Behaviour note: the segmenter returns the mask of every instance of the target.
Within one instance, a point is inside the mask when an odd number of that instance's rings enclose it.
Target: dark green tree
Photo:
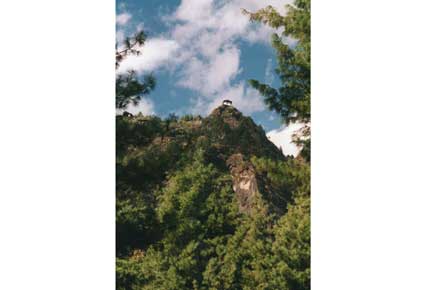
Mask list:
[[[290,290],[288,289],[303,290],[310,290],[310,256],[311,252],[310,241],[310,198],[309,194],[304,194],[296,197],[294,203],[290,205],[287,212],[279,221],[274,230],[275,239],[272,245],[272,257],[269,277],[268,281],[270,285],[269,289]]]
[[[125,109],[130,103],[137,105],[143,95],[148,95],[155,87],[156,81],[152,74],[147,75],[140,79],[135,71],[131,70],[123,74],[117,73],[116,76],[116,109]],[[116,45],[116,53],[115,57],[116,61],[116,69],[119,67],[121,62],[129,55],[141,55],[140,47],[144,45],[147,38],[146,34],[142,30],[131,37],[127,37],[124,42],[121,49],[118,51],[118,42]]]
[[[126,73],[122,74],[118,74],[116,77],[116,109],[126,109],[127,105],[131,103],[137,105],[143,95],[147,95],[155,88],[156,82],[155,78],[151,74],[144,76],[143,81],[140,80],[135,71],[131,70]]]
[[[310,120],[310,104],[311,82],[310,65],[311,59],[310,54],[311,50],[310,39],[310,0],[296,0],[290,5],[286,5],[287,11],[286,15],[282,17],[271,5],[254,13],[243,11],[250,16],[251,21],[261,22],[277,29],[281,29],[284,37],[290,38],[297,43],[292,47],[285,43],[280,35],[276,34],[272,35],[272,44],[276,51],[278,64],[276,71],[281,81],[281,87],[274,88],[257,80],[249,80],[250,85],[259,91],[264,96],[265,101],[269,108],[279,113],[286,124],[293,122],[303,122],[308,123]]]
[[[132,55],[140,55],[141,53],[142,52],[138,49],[142,46],[143,46],[147,38],[147,36],[144,31],[140,31],[135,34],[135,35],[131,37],[127,37],[124,41],[121,49],[119,49],[119,45],[120,44],[116,43],[116,53],[115,57],[116,61],[115,66],[116,64],[116,68],[118,68],[120,64],[127,56]]]
[[[257,80],[253,79],[249,81],[250,85],[259,91],[268,107],[280,114],[285,124],[300,122],[306,124],[306,129],[299,133],[295,133],[292,137],[292,141],[303,148],[301,154],[304,159],[310,162],[310,129],[309,125],[311,118],[311,51],[310,0],[294,0],[292,4],[286,6],[287,12],[284,16],[278,13],[271,5],[254,13],[244,10],[244,13],[250,16],[251,21],[255,21],[260,22],[282,31],[282,36],[275,33],[272,37],[272,45],[276,51],[278,66],[275,71],[280,79],[282,85],[278,88],[274,88],[267,84],[262,83]],[[295,42],[294,46],[290,46],[283,41],[283,38],[289,38]]]

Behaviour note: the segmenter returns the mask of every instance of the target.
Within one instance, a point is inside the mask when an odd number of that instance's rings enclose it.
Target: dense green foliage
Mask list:
[[[117,116],[117,206],[116,210],[117,246],[116,276],[118,289],[152,289],[156,290],[187,289],[310,289],[310,207],[309,164],[301,160],[283,157],[277,148],[266,139],[264,131],[235,109],[222,107],[217,109],[207,118],[187,116],[180,118],[172,115],[164,120],[150,116]],[[244,213],[239,211],[231,174],[225,161],[233,153],[241,153],[252,165],[261,188],[252,205],[251,213]]]

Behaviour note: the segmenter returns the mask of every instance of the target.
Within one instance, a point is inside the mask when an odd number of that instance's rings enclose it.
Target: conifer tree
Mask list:
[[[149,94],[155,87],[156,81],[152,74],[144,76],[142,81],[138,76],[135,70],[131,70],[124,73],[116,73],[116,109],[125,109],[130,104],[137,105],[143,95]],[[116,45],[115,64],[117,70],[119,67],[121,62],[129,55],[140,55],[141,53],[140,48],[146,43],[147,36],[144,31],[140,31],[132,37],[127,37],[124,41],[122,48],[118,50],[118,42]]]
[[[143,81],[140,80],[135,71],[131,70],[126,73],[122,74],[118,74],[116,77],[116,109],[124,109],[131,103],[137,105],[143,95],[147,95],[155,88],[156,82],[155,78],[151,74],[144,76]]]
[[[285,16],[278,13],[271,5],[254,13],[244,10],[244,13],[250,16],[251,21],[261,22],[268,25],[273,28],[282,30],[282,36],[275,34],[272,37],[272,44],[275,49],[277,54],[278,66],[275,71],[279,75],[281,82],[281,87],[275,88],[255,80],[249,80],[250,85],[259,91],[264,96],[265,101],[269,108],[279,113],[286,124],[293,122],[301,122],[308,123],[310,120],[310,96],[311,90],[310,81],[310,65],[311,59],[310,54],[311,50],[310,39],[310,0],[296,0],[290,5],[286,5],[287,11]],[[290,46],[283,41],[283,37],[290,38],[296,42],[294,46]]]
[[[140,55],[141,53],[142,52],[138,49],[143,46],[147,38],[147,36],[144,31],[139,31],[132,37],[127,37],[124,41],[121,49],[119,49],[119,45],[120,44],[116,43],[116,51],[115,55],[116,63],[115,61],[116,68],[118,68],[120,64],[127,56],[132,55]]]

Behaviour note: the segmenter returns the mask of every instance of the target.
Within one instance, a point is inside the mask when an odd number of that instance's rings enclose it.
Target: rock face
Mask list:
[[[226,105],[222,105],[213,110],[213,111],[210,115],[210,117],[214,117],[221,118],[225,123],[229,125],[230,128],[234,129],[238,127],[243,117],[242,113],[232,106]]]
[[[233,189],[236,194],[238,202],[240,212],[249,214],[252,208],[256,201],[256,197],[259,193],[257,180],[255,170],[251,163],[244,160],[242,154],[233,154],[228,158],[227,163],[233,179]]]
[[[252,209],[258,208],[258,199],[265,195],[265,184],[262,178],[258,176],[255,169],[250,161],[252,156],[263,157],[268,157],[274,160],[281,160],[285,159],[281,151],[266,137],[266,133],[261,126],[256,125],[250,117],[243,116],[242,113],[232,106],[223,105],[216,108],[204,121],[204,127],[207,133],[206,134],[213,143],[212,147],[217,151],[213,154],[226,162],[227,167],[231,173],[233,184],[233,189],[236,195],[240,212],[247,214],[251,213]],[[270,210],[275,212],[276,208],[269,203]]]

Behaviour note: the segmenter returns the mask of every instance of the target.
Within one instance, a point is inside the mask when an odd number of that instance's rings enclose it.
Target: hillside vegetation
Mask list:
[[[118,289],[152,289],[156,290],[191,289],[310,289],[310,167],[306,157],[285,157],[280,150],[267,139],[263,129],[232,106],[220,106],[205,118],[190,116],[179,118],[173,115],[164,120],[153,116],[118,116],[116,120],[117,131],[116,152],[117,195],[116,202],[117,252],[116,276]]]
[[[291,137],[302,149],[299,157],[286,156],[267,139],[263,129],[231,106],[220,106],[205,118],[198,116],[185,116],[181,118],[171,115],[164,120],[153,116],[117,116],[116,121],[116,289],[127,290],[228,289],[263,290],[306,290],[310,289],[310,188],[311,116],[310,107],[311,89],[310,0],[292,0],[283,15],[270,6],[254,12],[243,10],[252,22],[262,23],[279,31],[271,36],[277,60],[276,74],[281,84],[275,87],[255,79],[248,83],[258,91],[269,109],[277,113],[285,124],[303,123],[304,129]],[[130,103],[135,105],[153,90],[156,84],[153,74],[143,75],[131,71],[116,77],[116,109],[125,110]],[[117,46],[116,67],[130,55],[140,55],[139,47],[146,41],[146,35],[142,31],[126,39],[122,48]],[[294,41],[295,45],[289,45],[286,39]]]

